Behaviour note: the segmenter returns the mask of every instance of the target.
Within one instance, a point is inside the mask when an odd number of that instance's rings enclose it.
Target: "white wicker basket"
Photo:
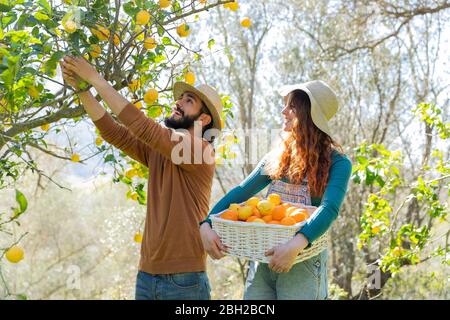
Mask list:
[[[278,245],[286,242],[293,238],[298,230],[307,222],[304,221],[291,226],[276,225],[226,220],[219,217],[222,212],[211,216],[212,226],[213,230],[218,234],[223,244],[229,247],[228,255],[239,258],[266,263],[270,261],[271,257],[266,257],[264,252]],[[314,242],[311,247],[304,249],[296,259],[296,263],[306,260],[318,254],[328,247],[328,232],[327,232]],[[307,206],[293,203],[292,205],[307,209],[310,216],[318,208],[313,206]]]

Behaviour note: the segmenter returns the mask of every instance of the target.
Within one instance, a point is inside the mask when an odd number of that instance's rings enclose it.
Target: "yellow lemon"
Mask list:
[[[147,104],[153,104],[158,98],[158,92],[157,90],[152,88],[147,91],[144,96],[144,102]]]
[[[239,7],[239,5],[237,1],[233,1],[235,2],[228,3],[228,7],[226,7],[232,11],[237,11]]]
[[[225,150],[225,145],[219,145],[216,150],[217,153],[220,154],[224,154]]]
[[[137,174],[139,178],[144,178],[145,177],[145,173],[140,170],[139,170]]]
[[[397,257],[401,256],[402,252],[402,249],[399,247],[395,247],[392,252],[395,257]]]
[[[139,233],[141,232],[137,232],[134,236],[134,241],[137,243],[141,243],[143,238],[141,234]]]
[[[179,25],[176,29],[177,34],[181,37],[186,37],[191,33],[191,29],[190,28],[187,24],[183,23],[184,24]]]
[[[246,17],[242,19],[241,22],[241,26],[247,28],[249,28],[251,25],[252,24],[250,18]]]
[[[239,219],[244,221],[248,219],[253,213],[253,207],[248,205],[244,206],[243,206],[238,209],[238,217]]]
[[[137,107],[135,108],[141,109],[142,107],[142,102],[140,101],[136,102],[133,104]]]
[[[39,93],[38,89],[34,86],[30,86],[28,89],[28,93],[32,98],[37,99],[39,97]]]
[[[95,143],[98,147],[99,146],[103,143],[103,139],[101,137],[97,137],[95,141]]]
[[[69,33],[72,33],[76,31],[77,30],[77,26],[75,22],[71,20],[67,20],[66,22],[62,24],[65,31]]]
[[[194,85],[195,81],[196,77],[195,79],[195,74],[192,72],[187,72],[184,77],[185,77],[185,82],[191,85]]]
[[[199,3],[202,4],[206,4],[207,2],[207,0],[199,0]]]
[[[150,13],[145,10],[142,10],[138,12],[136,16],[136,24],[141,25],[145,25],[149,22],[150,18]]]
[[[104,27],[100,25],[96,24],[96,27],[97,29],[94,28],[90,29],[92,34],[96,36],[100,41],[103,41],[108,40],[110,35],[110,31]]]
[[[128,87],[130,90],[134,92],[135,91],[140,87],[140,81],[136,79],[133,79],[128,85]]]
[[[237,212],[239,211],[240,205],[236,203],[232,203],[232,205],[231,203],[228,209],[232,211]]]
[[[95,58],[99,57],[102,51],[100,46],[96,44],[92,44],[94,45],[91,45],[92,50],[88,53],[94,58]]]
[[[371,230],[373,234],[378,234],[381,230],[381,229],[378,225],[374,225],[376,226],[373,226]]]
[[[258,203],[257,207],[260,212],[263,216],[271,214],[272,211],[274,207],[274,204],[271,202],[267,200],[262,200]]]
[[[134,168],[130,168],[125,171],[125,176],[130,179],[131,179],[135,176],[137,175],[137,170]]]
[[[273,193],[269,195],[268,194],[267,200],[273,203],[275,207],[281,203],[281,196],[279,194]]]
[[[79,162],[80,160],[80,156],[77,154],[72,154],[71,157],[71,161],[75,162]]]
[[[171,6],[171,0],[159,0],[159,4],[160,8],[166,8],[170,6]]]
[[[136,201],[138,198],[138,193],[136,192],[132,192],[130,196],[132,200]]]
[[[113,42],[115,46],[119,46],[120,43],[120,39],[118,35],[116,33],[115,35],[114,33]]]
[[[246,205],[250,206],[257,207],[257,206],[261,199],[257,197],[253,197],[249,198],[246,202]]]
[[[150,37],[149,37],[144,40],[144,47],[148,50],[154,49],[157,45],[157,43],[155,39]]]
[[[23,259],[24,257],[24,251],[21,247],[17,246],[13,246],[7,250],[5,254],[6,259],[12,263],[17,263]]]
[[[44,124],[39,127],[44,131],[48,131],[50,127],[50,124]]]

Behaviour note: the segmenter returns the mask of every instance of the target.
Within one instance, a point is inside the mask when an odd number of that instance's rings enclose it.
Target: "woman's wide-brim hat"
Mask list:
[[[174,98],[177,99],[185,92],[190,92],[195,94],[203,101],[210,112],[212,116],[213,128],[220,130],[222,129],[221,118],[220,116],[223,108],[222,102],[220,97],[216,90],[209,86],[205,84],[201,84],[195,87],[187,83],[183,82],[176,82],[173,87]]]
[[[278,91],[281,96],[286,97],[291,92],[295,90],[303,90],[309,97],[311,104],[311,116],[314,123],[319,129],[331,137],[332,137],[332,132],[330,129],[328,122],[338,111],[339,105],[337,97],[335,93],[328,84],[320,80],[316,80],[298,84],[282,86]]]

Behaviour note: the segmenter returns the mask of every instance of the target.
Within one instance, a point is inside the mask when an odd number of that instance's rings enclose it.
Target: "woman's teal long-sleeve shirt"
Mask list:
[[[307,238],[309,245],[326,232],[337,217],[347,191],[348,185],[352,170],[352,164],[349,158],[334,150],[331,157],[332,161],[329,174],[329,179],[322,198],[311,197],[312,205],[318,207],[314,214],[299,231]],[[231,203],[240,203],[245,201],[259,192],[271,183],[270,177],[264,173],[264,168],[265,160],[263,159],[245,180],[240,184],[231,190],[212,208],[207,217],[203,222],[207,222],[211,224],[210,216],[218,213],[228,208]]]

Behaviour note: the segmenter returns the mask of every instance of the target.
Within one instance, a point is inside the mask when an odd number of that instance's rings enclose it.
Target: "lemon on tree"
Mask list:
[[[136,192],[132,192],[130,196],[131,199],[135,201],[138,199],[138,193]]]
[[[156,89],[152,88],[145,93],[144,97],[144,101],[145,103],[150,105],[154,103],[158,98],[158,92]]]
[[[141,243],[143,238],[141,233],[139,232],[137,232],[134,236],[134,241],[137,243]]]
[[[71,157],[71,161],[76,162],[80,162],[80,156],[77,154],[72,154]]]
[[[50,124],[44,124],[40,126],[41,130],[46,131],[48,131],[50,127]]]
[[[99,57],[102,51],[100,46],[96,44],[92,44],[94,45],[91,45],[91,51],[88,53],[94,58],[95,58]]]
[[[171,6],[171,0],[159,0],[159,4],[160,8],[166,8],[170,6]]]
[[[69,33],[74,33],[77,29],[77,24],[72,20],[68,20],[64,22],[63,21],[62,25],[65,31]]]
[[[242,27],[247,28],[251,27],[251,23],[252,25],[250,18],[246,17],[244,17],[241,21],[241,25]]]
[[[154,49],[157,45],[157,43],[155,39],[151,37],[147,37],[149,38],[145,38],[144,43],[144,47],[148,50]]]
[[[28,93],[33,99],[37,99],[39,96],[39,90],[33,85],[28,88]]]
[[[95,141],[95,143],[98,147],[99,146],[103,143],[103,139],[101,137],[97,137]]]
[[[150,13],[145,10],[142,10],[138,12],[136,16],[136,24],[141,25],[145,25],[149,22],[150,18]]]
[[[133,104],[137,107],[135,108],[141,109],[142,107],[142,102],[140,101],[138,101]]]
[[[132,91],[134,92],[135,91],[140,87],[140,81],[138,79],[134,79],[128,84],[128,88]]]
[[[223,6],[228,9],[232,11],[237,11],[239,7],[239,5],[237,1],[235,1],[233,2],[225,3]]]
[[[92,34],[96,36],[100,41],[104,41],[109,39],[110,34],[109,30],[102,26],[98,24],[96,24],[96,28],[92,28],[90,29]]]
[[[130,168],[125,171],[125,176],[130,179],[131,179],[135,176],[137,175],[137,170],[134,168]]]
[[[17,263],[21,261],[24,257],[24,251],[21,247],[17,246],[13,246],[7,250],[5,254],[6,259],[12,263]]]
[[[195,75],[194,73],[189,71],[188,73],[187,71],[184,77],[185,78],[185,82],[191,85],[194,85],[195,81],[196,80]]]
[[[181,37],[187,37],[191,32],[191,30],[189,26],[185,23],[179,25],[176,29],[177,34]]]

